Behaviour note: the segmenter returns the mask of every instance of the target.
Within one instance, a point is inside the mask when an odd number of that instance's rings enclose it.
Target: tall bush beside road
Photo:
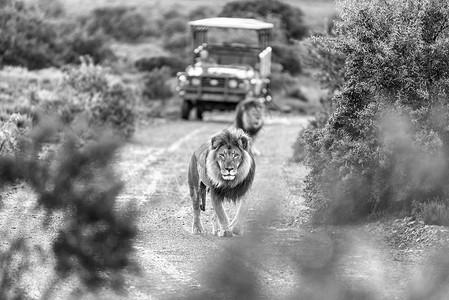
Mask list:
[[[333,38],[321,38],[320,43],[341,57],[345,57],[344,80],[340,92],[332,99],[333,112],[322,128],[306,130],[303,135],[305,151],[305,163],[312,168],[307,182],[306,193],[308,200],[320,210],[317,216],[335,222],[354,219],[381,209],[410,209],[414,201],[420,202],[437,197],[447,198],[449,147],[449,105],[447,92],[449,87],[449,3],[442,1],[413,1],[403,0],[392,2],[370,0],[356,1],[341,1],[341,22],[337,28],[337,36]],[[329,82],[338,82],[339,78],[332,78]],[[331,77],[340,74],[328,72]]]
[[[62,87],[66,98],[64,102],[68,104],[63,108],[67,114],[68,121],[72,121],[77,115],[82,114],[87,118],[89,125],[96,127],[108,127],[124,138],[130,138],[134,132],[135,128],[134,120],[135,116],[134,110],[135,98],[134,92],[119,82],[113,83],[109,83],[107,71],[102,67],[93,63],[91,59],[83,56],[81,66],[68,69],[68,75],[66,78],[66,87]]]
[[[124,280],[123,274],[137,270],[136,265],[131,258],[133,251],[133,241],[136,235],[135,212],[130,203],[116,203],[117,197],[123,187],[123,183],[119,178],[113,165],[121,143],[110,137],[104,137],[81,146],[77,142],[61,123],[47,121],[41,122],[24,134],[26,141],[14,155],[0,155],[0,188],[4,188],[19,181],[30,188],[27,197],[23,200],[30,209],[20,211],[20,215],[14,217],[13,222],[22,223],[23,228],[1,228],[0,233],[3,243],[0,249],[0,299],[15,299],[32,298],[53,299],[66,298],[60,294],[65,292],[61,285],[67,284],[78,291],[78,295],[105,287],[120,291]],[[58,151],[53,155],[40,160],[41,149],[47,141],[57,139],[61,132],[65,133]],[[9,203],[0,207],[2,217],[11,218],[11,198]],[[41,285],[28,288],[30,277]]]

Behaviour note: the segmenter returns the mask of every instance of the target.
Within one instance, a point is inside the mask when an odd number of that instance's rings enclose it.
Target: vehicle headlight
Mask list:
[[[187,74],[190,76],[201,76],[203,73],[203,68],[196,66],[192,66],[194,67],[189,67],[187,70]]]
[[[195,86],[199,86],[201,83],[201,79],[197,77],[193,77],[192,79],[191,77],[191,84]]]
[[[230,88],[234,88],[233,89],[238,87],[238,81],[234,79],[230,79],[228,82],[228,85]]]

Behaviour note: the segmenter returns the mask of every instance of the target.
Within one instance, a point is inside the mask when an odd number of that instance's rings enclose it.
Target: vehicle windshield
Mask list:
[[[217,45],[224,44],[234,45],[238,46],[239,45],[243,47],[258,47],[258,36],[257,31],[253,30],[238,29],[224,28],[209,28],[208,33],[208,43]]]

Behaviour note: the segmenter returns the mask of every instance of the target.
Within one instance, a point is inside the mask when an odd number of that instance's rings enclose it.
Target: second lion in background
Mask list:
[[[257,98],[249,98],[239,103],[236,108],[236,114],[234,123],[235,127],[241,129],[250,136],[253,142],[256,138],[259,131],[263,128],[264,124],[263,116],[265,108],[265,104],[263,99]],[[259,155],[262,153],[253,146],[252,151],[255,155]]]

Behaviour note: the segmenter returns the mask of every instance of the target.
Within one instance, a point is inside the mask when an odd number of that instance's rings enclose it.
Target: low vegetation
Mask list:
[[[123,282],[124,271],[134,269],[134,264],[130,257],[132,253],[132,242],[136,234],[134,213],[131,207],[122,206],[120,213],[115,209],[117,197],[123,186],[111,163],[115,156],[120,144],[110,138],[102,138],[82,145],[60,122],[45,119],[15,137],[20,144],[14,153],[0,155],[0,176],[2,189],[21,182],[30,187],[35,196],[25,200],[34,208],[33,218],[26,221],[33,224],[33,234],[23,228],[18,235],[15,231],[1,230],[0,235],[4,242],[0,249],[0,299],[20,299],[32,297],[26,290],[22,289],[31,276],[35,276],[34,269],[44,270],[36,280],[42,283],[38,288],[40,295],[46,299],[54,298],[53,289],[66,279],[77,278],[80,284],[79,290],[94,291],[106,286],[119,291]],[[59,150],[50,155],[44,151],[49,143],[55,145]],[[47,245],[46,235],[54,236]],[[10,130],[5,130],[6,122],[1,128],[2,134]],[[28,238],[30,234],[39,239]]]

